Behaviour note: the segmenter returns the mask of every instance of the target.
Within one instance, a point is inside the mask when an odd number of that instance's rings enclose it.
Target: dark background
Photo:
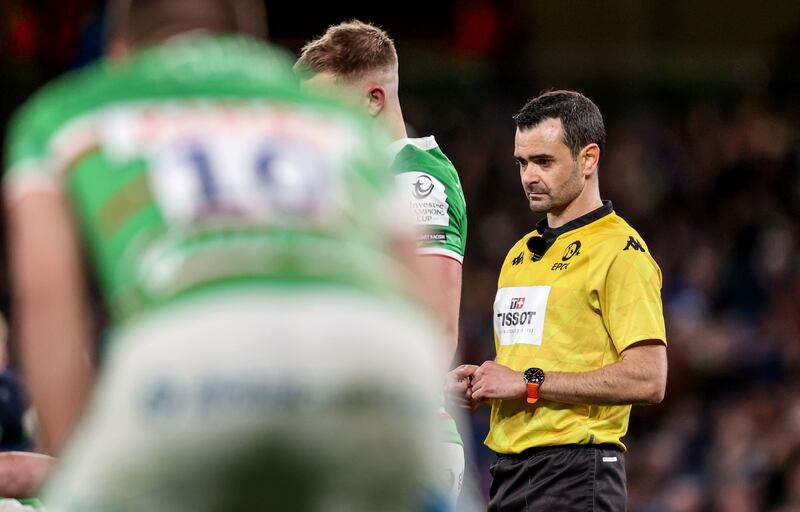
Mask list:
[[[475,1],[401,2],[371,7],[344,1],[320,4],[267,2],[270,39],[293,52],[332,24],[355,17],[381,25],[395,39],[400,58],[401,100],[406,120],[420,136],[433,134],[460,172],[468,207],[469,232],[464,274],[460,360],[479,363],[493,357],[491,311],[498,270],[507,249],[539,220],[527,208],[513,159],[513,113],[529,98],[548,88],[579,89],[595,101],[604,115],[609,136],[600,171],[602,195],[642,234],[663,271],[670,363],[667,397],[660,406],[634,408],[626,443],[631,511],[800,511],[800,279],[798,250],[800,200],[800,1],[784,0],[765,2],[688,1]],[[103,39],[101,2],[86,0],[0,1],[0,130],[4,130],[10,112],[47,80],[98,57]],[[483,487],[491,454],[479,446],[488,424],[487,408],[472,415],[475,440],[471,461]],[[8,313],[8,278],[0,273],[0,306]]]

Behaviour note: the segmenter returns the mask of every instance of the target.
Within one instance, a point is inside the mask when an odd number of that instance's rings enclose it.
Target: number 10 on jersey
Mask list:
[[[250,224],[268,224],[274,222],[323,222],[330,219],[339,191],[332,174],[333,166],[318,155],[288,141],[249,141],[234,137],[223,137],[216,140],[196,140],[171,144],[154,155],[150,176],[150,183],[156,198],[168,222],[183,226],[212,222],[216,220],[241,221]]]

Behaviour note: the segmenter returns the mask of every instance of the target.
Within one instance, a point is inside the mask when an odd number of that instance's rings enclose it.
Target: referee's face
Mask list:
[[[580,195],[585,183],[585,179],[564,140],[564,131],[560,119],[549,118],[528,129],[517,129],[515,137],[515,158],[518,163],[522,185],[532,211],[539,213],[562,210]]]

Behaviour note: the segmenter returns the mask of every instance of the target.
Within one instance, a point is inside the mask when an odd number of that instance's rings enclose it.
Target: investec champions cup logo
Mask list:
[[[449,220],[447,194],[444,184],[434,176],[420,171],[409,171],[398,174],[396,179],[404,197],[407,198],[409,207],[414,216],[417,225],[438,226],[449,226]]]
[[[427,197],[431,194],[434,189],[434,185],[432,180],[429,176],[422,174],[418,178],[412,185],[412,194],[417,200],[421,200]]]

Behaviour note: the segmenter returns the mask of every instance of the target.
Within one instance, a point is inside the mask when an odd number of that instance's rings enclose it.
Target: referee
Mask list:
[[[591,100],[574,91],[551,91],[531,100],[516,115],[515,155],[523,188],[532,211],[547,216],[511,248],[501,268],[493,314],[496,358],[481,365],[463,365],[449,373],[450,391],[473,403],[491,401],[490,431],[484,443],[499,456],[492,466],[489,511],[624,511],[627,499],[622,437],[626,434],[632,404],[656,404],[664,398],[667,371],[666,340],[660,293],[661,273],[640,235],[613,211],[612,204],[599,198],[598,166],[606,135],[600,111]]]

